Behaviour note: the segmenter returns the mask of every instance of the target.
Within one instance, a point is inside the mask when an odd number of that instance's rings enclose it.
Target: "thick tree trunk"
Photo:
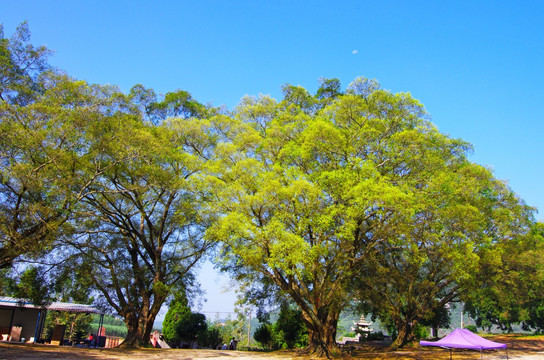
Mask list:
[[[308,330],[309,336],[309,345],[304,351],[321,357],[331,358],[339,353],[336,341],[337,325],[339,313],[335,312],[329,312],[321,308],[317,312],[309,313],[302,310],[303,314],[303,318]]]
[[[414,321],[407,321],[397,324],[397,328],[398,332],[397,337],[391,345],[391,349],[397,349],[402,347],[414,340],[415,336],[414,331],[417,321],[413,320]]]
[[[120,346],[126,348],[131,348],[143,346],[140,341],[141,337],[140,333],[139,320],[137,314],[130,313],[125,316],[125,321],[127,328],[127,335],[124,340]]]
[[[433,325],[432,328],[432,337],[434,338],[438,338],[438,329],[439,329],[438,325]]]
[[[125,316],[125,322],[127,326],[127,335],[121,346],[127,348],[144,347],[150,345],[150,338],[156,314],[152,314],[151,316],[145,317],[141,315],[131,314]]]

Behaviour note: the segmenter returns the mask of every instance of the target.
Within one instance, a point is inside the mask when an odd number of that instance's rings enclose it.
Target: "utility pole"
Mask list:
[[[251,334],[251,307],[249,310],[249,316],[248,333],[248,347],[250,346]]]

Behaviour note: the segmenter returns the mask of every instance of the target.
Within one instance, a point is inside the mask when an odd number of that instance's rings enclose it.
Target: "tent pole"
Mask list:
[[[450,360],[452,360],[452,350],[450,347]]]
[[[506,354],[506,360],[508,360],[508,353],[507,348],[505,348]]]
[[[483,354],[482,349],[480,349],[481,355],[481,360],[483,360]]]

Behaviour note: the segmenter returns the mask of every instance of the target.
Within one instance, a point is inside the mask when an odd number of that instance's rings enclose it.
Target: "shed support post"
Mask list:
[[[15,311],[16,308],[14,308],[13,307],[10,321],[8,337],[8,341],[11,341],[11,337],[13,322]]]
[[[101,336],[100,332],[103,325],[104,314],[102,314],[104,313],[100,314],[100,318],[97,332],[97,337]],[[98,337],[97,340],[98,342]]]
[[[34,342],[37,343],[39,338],[38,339],[39,333],[40,323],[42,314],[42,310],[39,310],[36,324],[34,338]]]
[[[43,312],[43,314],[41,318],[40,325],[38,333],[38,338],[41,338],[45,324],[45,322],[47,314],[47,310],[42,310]]]

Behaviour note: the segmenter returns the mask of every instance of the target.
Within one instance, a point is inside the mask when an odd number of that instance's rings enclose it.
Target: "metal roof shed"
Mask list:
[[[31,339],[39,339],[43,328],[46,313],[48,310],[55,311],[78,313],[92,313],[101,314],[99,327],[103,321],[103,312],[90,305],[78,304],[62,302],[54,302],[44,307],[37,306],[25,299],[20,299],[9,297],[0,297],[0,335],[2,335],[2,340],[20,341],[22,339],[30,340]],[[14,327],[18,327],[18,331],[14,334]]]

